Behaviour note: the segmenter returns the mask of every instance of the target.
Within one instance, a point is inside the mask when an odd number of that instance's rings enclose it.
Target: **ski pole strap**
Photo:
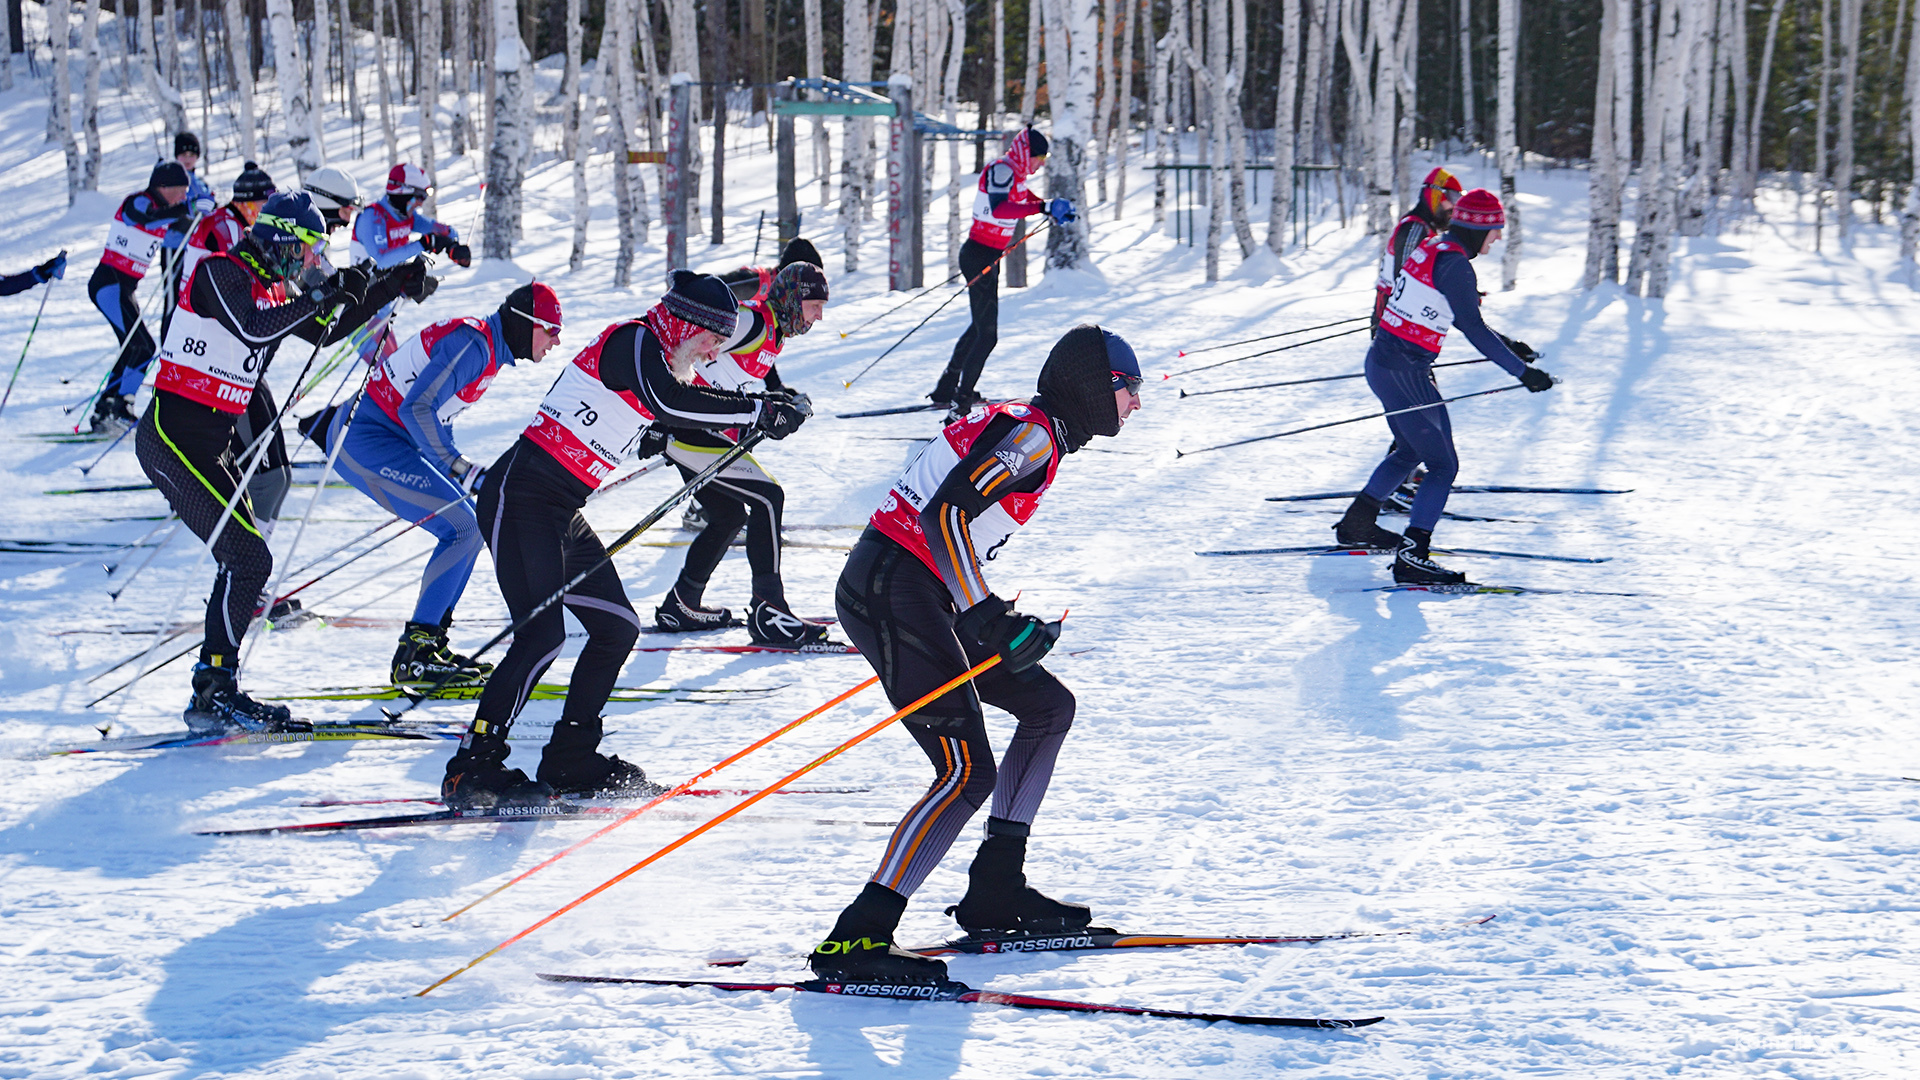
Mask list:
[[[527,927],[463,966],[438,980],[415,995],[422,997],[535,932],[634,874],[836,757],[900,719],[922,708],[988,670],[1001,661],[997,653],[791,773],[704,823]]]
[[[1286,437],[1377,418],[1388,417],[1438,407],[1452,402],[1525,388],[1522,384],[1516,384],[1445,398],[1438,401],[1398,410],[1378,412],[1348,419],[1324,423],[1277,433],[1257,436],[1189,451],[1176,450],[1176,458]]]

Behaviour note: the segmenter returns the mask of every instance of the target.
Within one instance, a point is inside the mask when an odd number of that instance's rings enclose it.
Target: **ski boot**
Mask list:
[[[646,799],[663,793],[669,789],[647,779],[644,770],[615,756],[597,753],[602,734],[602,718],[597,717],[589,722],[563,720],[556,724],[536,774],[537,780],[559,796],[612,799]]]
[[[138,419],[131,410],[131,401],[127,396],[116,394],[102,394],[96,402],[94,410],[90,418],[90,432],[99,435],[116,435],[137,425]]]
[[[1013,933],[1031,934],[1062,933],[1086,930],[1091,922],[1090,909],[1084,905],[1053,900],[1027,885],[1023,870],[1028,825],[996,818],[988,818],[988,834],[969,870],[969,889],[959,904],[945,909],[972,936]]]
[[[395,686],[426,686],[480,683],[484,681],[487,673],[468,661],[463,665],[460,660],[446,650],[441,628],[436,624],[408,622],[392,660],[391,677]]]
[[[462,740],[460,748],[448,763],[441,788],[441,799],[448,807],[456,809],[484,809],[505,806],[537,806],[551,802],[553,795],[547,785],[529,779],[522,770],[505,768],[504,762],[510,752],[503,732],[496,731],[487,720],[475,720]]]
[[[753,600],[747,623],[750,636],[756,644],[786,647],[796,647],[822,640],[827,636],[827,626],[802,619],[792,614],[784,598],[784,588],[776,575],[756,575],[753,591]]]
[[[1460,584],[1466,581],[1465,573],[1448,569],[1432,559],[1430,552],[1431,530],[1410,526],[1397,549],[1393,566],[1393,577],[1397,584]]]
[[[453,623],[452,614],[450,610],[439,623],[439,658],[444,662],[465,669],[477,670],[481,679],[488,677],[494,669],[494,665],[451,650],[449,639],[450,630]]]
[[[195,665],[192,678],[193,698],[183,717],[193,735],[212,735],[235,731],[256,732],[304,732],[312,730],[311,723],[293,719],[287,707],[257,702],[238,690],[236,672],[230,667],[202,662]]]
[[[677,583],[655,611],[655,629],[665,632],[687,632],[720,629],[734,625],[732,613],[726,608],[708,609],[700,606],[701,590],[692,589],[684,581]]]
[[[953,423],[965,418],[974,407],[985,402],[986,398],[971,388],[960,388],[954,392],[949,401],[949,407],[946,419],[947,423]]]
[[[698,532],[703,531],[709,523],[703,507],[694,503],[689,505],[683,513],[681,521],[681,527],[683,531]]]
[[[925,397],[936,406],[951,409],[955,401],[959,378],[959,373],[949,368],[943,371],[937,382],[934,390]]]
[[[1402,536],[1377,524],[1377,516],[1381,508],[1381,502],[1363,493],[1354,499],[1340,521],[1333,525],[1337,543],[1341,545],[1375,548],[1392,551],[1401,545]]]
[[[809,954],[809,967],[819,978],[840,982],[874,982],[937,986],[948,981],[946,964],[940,960],[911,953],[898,947],[893,938],[908,898],[870,880],[857,899],[842,912],[829,936]]]

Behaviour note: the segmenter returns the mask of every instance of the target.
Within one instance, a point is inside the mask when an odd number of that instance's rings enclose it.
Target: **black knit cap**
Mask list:
[[[200,141],[195,133],[188,131],[176,133],[174,140],[174,154],[191,153],[197,156],[203,155]]]
[[[253,161],[247,161],[233,186],[232,198],[236,201],[263,201],[277,191],[272,178]]]
[[[148,187],[152,189],[171,186],[188,187],[190,182],[187,171],[179,162],[167,160],[156,164],[150,175]]]
[[[824,262],[814,244],[805,238],[796,237],[788,242],[784,248],[776,270],[794,263],[808,263],[818,267],[824,266]]]
[[[669,312],[682,320],[724,337],[730,337],[736,329],[738,304],[730,288],[716,276],[681,269],[672,271],[669,292],[661,299]]]
[[[1084,323],[1071,329],[1053,346],[1038,376],[1036,405],[1067,426],[1068,452],[1078,451],[1093,436],[1116,436],[1121,426],[1114,395],[1112,372],[1105,335],[1098,326]]]
[[[1049,152],[1049,143],[1043,133],[1029,126],[1026,130],[1028,138],[1029,159],[1047,156]]]

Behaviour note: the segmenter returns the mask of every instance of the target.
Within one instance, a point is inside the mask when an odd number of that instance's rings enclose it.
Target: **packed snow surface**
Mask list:
[[[1151,178],[1135,153],[1127,216],[1088,206],[1097,269],[1007,290],[985,392],[1021,396],[1057,335],[1095,319],[1133,342],[1149,375],[1143,409],[1120,434],[1066,460],[1039,516],[987,568],[995,588],[1037,614],[1072,610],[1051,666],[1078,694],[1080,714],[1032,839],[1031,880],[1133,932],[1286,933],[1413,929],[1410,935],[1322,945],[956,958],[953,977],[996,990],[1215,1012],[1388,1018],[1359,1032],[1317,1032],[695,989],[551,986],[534,972],[787,980],[877,862],[886,829],[925,784],[929,767],[903,731],[887,730],[811,775],[806,784],[863,791],[771,798],[424,998],[412,994],[736,801],[692,798],[644,818],[449,924],[440,918],[591,830],[586,821],[221,840],[194,831],[382,813],[304,801],[432,796],[450,743],[294,745],[46,757],[46,747],[177,727],[189,676],[182,660],[92,710],[93,673],[145,646],[162,618],[196,618],[211,568],[178,536],[116,602],[98,557],[0,555],[0,1076],[309,1077],[1515,1077],[1901,1077],[1920,1070],[1913,686],[1910,468],[1916,441],[1904,364],[1917,316],[1889,225],[1814,252],[1809,206],[1770,188],[1759,219],[1677,245],[1674,292],[1662,302],[1578,289],[1586,215],[1584,174],[1533,171],[1521,178],[1526,250],[1519,289],[1499,292],[1496,259],[1480,262],[1491,325],[1542,350],[1561,386],[1456,405],[1463,482],[1632,488],[1630,495],[1455,495],[1451,510],[1512,520],[1441,523],[1439,544],[1611,558],[1597,565],[1460,558],[1477,581],[1632,595],[1448,596],[1363,591],[1388,582],[1384,559],[1195,556],[1196,550],[1322,543],[1343,502],[1269,503],[1264,496],[1357,488],[1387,445],[1379,420],[1177,460],[1174,451],[1376,410],[1360,380],[1180,400],[1176,392],[1359,370],[1366,339],[1355,335],[1164,382],[1159,375],[1242,352],[1178,352],[1363,314],[1370,302],[1374,243],[1322,207],[1312,246],[1203,284],[1202,253],[1150,228]],[[81,477],[103,445],[45,442],[104,369],[111,335],[84,295],[108,214],[152,162],[151,126],[121,115],[102,191],[63,207],[59,153],[43,142],[45,97],[28,88],[0,97],[6,271],[70,250],[3,419],[6,531],[19,539],[134,541],[166,510],[155,492],[43,496],[47,489],[142,480],[126,443]],[[842,340],[901,297],[885,292],[884,228],[869,224],[860,274],[843,274],[841,241],[810,183],[801,200],[834,277],[829,319],[779,361],[819,415],[759,456],[787,485],[790,525],[858,526],[934,422],[928,414],[836,421],[831,413],[919,401],[967,321],[956,302],[850,389],[842,385],[935,304],[934,297]],[[515,262],[459,270],[400,326],[488,310],[531,273],[555,285],[566,309],[566,342],[542,369],[508,369],[456,429],[468,455],[486,462],[510,444],[563,361],[607,323],[648,307],[664,275],[657,223],[629,290],[614,290],[603,156],[587,265],[570,274],[571,167],[545,155],[533,169]],[[685,778],[870,674],[862,659],[635,653],[623,684],[778,688],[733,704],[614,704],[607,746],[665,781]],[[309,592],[319,610],[383,622],[267,634],[244,673],[256,695],[380,681],[415,590],[417,532]],[[764,127],[735,130],[725,245],[691,244],[697,268],[742,265],[773,193]],[[727,788],[765,785],[886,715],[871,691],[715,778]],[[798,531],[784,561],[789,595],[801,614],[826,615],[850,528]],[[977,833],[969,833],[908,909],[904,941],[942,940]],[[327,489],[294,558],[303,563],[381,520],[356,491]],[[683,549],[637,545],[618,564],[643,615],[671,585]],[[678,485],[663,470],[590,506],[597,528],[620,531]],[[456,642],[477,646],[506,616],[484,556],[459,612]],[[441,163],[440,216],[470,234],[479,204],[475,157]],[[24,341],[39,292],[0,300],[0,348]],[[744,608],[747,566],[736,552],[707,596]],[[929,212],[929,284],[945,276],[945,200]],[[1449,394],[1503,383],[1483,365],[1441,372]],[[312,718],[376,717],[374,703],[303,702]],[[282,560],[314,488],[300,487],[273,542]],[[352,169],[371,188],[386,169],[372,136]],[[283,397],[306,350],[288,346],[270,376]],[[522,717],[534,737],[561,704],[542,700]],[[240,164],[227,150],[206,171],[224,189]],[[421,711],[457,724],[472,706],[448,701]],[[1453,165],[1492,187],[1484,160]]]

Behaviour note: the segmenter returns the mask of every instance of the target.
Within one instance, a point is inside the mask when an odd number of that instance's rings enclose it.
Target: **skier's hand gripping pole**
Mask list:
[[[3,412],[22,368],[53,286],[50,280],[43,290],[42,298],[26,339],[19,359],[9,379],[4,395],[0,395],[0,412]],[[63,257],[66,253],[63,248],[60,253]]]

